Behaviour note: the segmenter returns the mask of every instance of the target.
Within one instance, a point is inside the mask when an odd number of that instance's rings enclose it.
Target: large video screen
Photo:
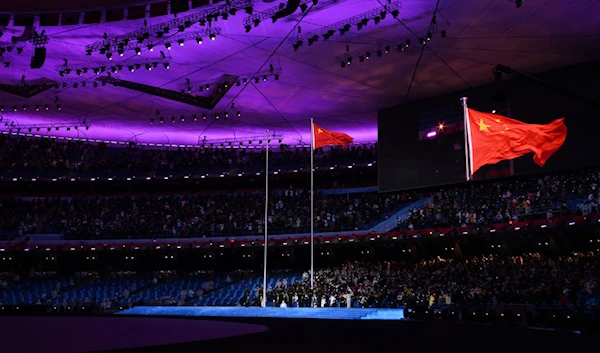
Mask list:
[[[378,170],[380,191],[401,190],[456,183],[466,181],[466,163],[463,115],[460,97],[467,96],[469,108],[483,112],[499,114],[530,124],[546,124],[558,118],[564,117],[567,128],[567,137],[561,148],[548,159],[543,168],[534,163],[532,152],[512,160],[484,166],[473,175],[474,180],[595,166],[600,165],[600,106],[593,101],[600,102],[600,91],[595,87],[600,80],[600,65],[596,62],[558,70],[540,75],[533,79],[516,79],[431,99],[402,105],[380,111],[378,118]],[[542,82],[552,83],[553,88]]]

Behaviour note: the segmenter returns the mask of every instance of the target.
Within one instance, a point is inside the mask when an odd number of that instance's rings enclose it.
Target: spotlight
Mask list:
[[[119,57],[120,56],[122,57],[124,54],[124,49],[120,48],[118,50]]]
[[[15,111],[17,111],[17,106],[13,106],[13,111],[17,112]]]
[[[245,86],[247,83],[247,79],[245,78],[244,77],[242,81]]]
[[[211,85],[207,84],[205,86],[206,91],[210,90],[210,86]]]
[[[267,77],[265,74],[263,77],[263,81],[266,82],[267,81]]]
[[[391,47],[387,46],[385,48],[385,53],[388,54],[390,50],[390,48]]]
[[[202,119],[205,120],[206,120],[207,116],[206,113],[203,113],[202,115]]]
[[[36,105],[35,108],[36,111],[39,111],[40,107],[39,105]]]
[[[419,40],[420,44],[425,45],[426,43],[426,42],[425,38],[421,38],[423,37],[419,38]]]
[[[169,67],[169,63],[164,63],[163,65],[165,69],[169,69],[170,65]]]
[[[241,86],[241,85],[240,81],[237,81],[236,84],[236,86]]]
[[[32,132],[32,128],[29,128],[28,131],[30,134]]]
[[[0,105],[0,111],[2,111],[3,113],[4,109],[4,105]]]
[[[308,8],[308,6],[304,3],[299,6],[303,14]]]
[[[258,19],[254,19],[253,22],[254,26],[257,27],[258,27],[259,23],[260,25],[260,20]]]
[[[405,47],[407,48],[411,46],[411,42],[408,38],[405,43]]]
[[[279,80],[279,75],[277,74],[274,76],[275,80]]]
[[[60,111],[61,109],[61,108],[60,104],[57,104],[57,110]]]
[[[393,10],[391,13],[393,17],[393,18],[397,18],[399,14],[399,11],[397,10]]]
[[[150,71],[152,68],[152,66],[151,65],[147,63],[146,65],[145,63],[145,66],[146,70]]]
[[[23,105],[22,108],[23,111],[26,111],[27,110],[27,106],[25,105]]]
[[[258,83],[259,82],[259,78],[257,76],[255,79],[255,83]]]
[[[217,121],[220,117],[220,116],[217,112],[217,114],[215,114],[215,118]]]
[[[181,122],[184,122],[185,120],[185,118],[182,114],[180,117]]]
[[[19,48],[21,47],[17,48],[17,53],[20,54],[23,52],[23,48]]]
[[[239,110],[237,113],[238,118],[239,117],[241,116],[241,112]]]
[[[167,50],[171,50],[171,44],[167,42],[165,45],[165,46]]]
[[[193,114],[192,119],[193,117],[193,121],[197,121],[197,115],[195,114]]]
[[[91,56],[92,54],[92,50],[88,50],[90,49],[86,50],[86,54],[87,56]]]
[[[78,69],[77,71],[76,69],[76,74],[80,76],[82,75],[82,71]]]
[[[164,118],[162,117],[159,118],[160,123],[164,123]]]
[[[106,53],[106,58],[107,56],[108,60],[112,60],[112,53],[108,52],[110,53]]]
[[[347,59],[347,63],[349,66],[352,62],[352,57],[348,57]]]
[[[374,21],[376,25],[380,23],[381,19],[379,16],[376,16],[374,19]]]
[[[520,8],[522,6],[523,2],[523,0],[515,0],[515,4],[517,8]]]
[[[98,87],[98,82],[94,82],[93,85],[93,87],[96,87],[94,88]]]
[[[224,115],[225,118],[228,118],[229,116],[228,112],[225,112]]]
[[[173,115],[172,119],[172,123],[175,123],[175,118]]]
[[[153,48],[154,48],[153,44],[148,44],[148,47],[147,47],[150,52],[153,52]]]
[[[78,84],[76,83],[74,83],[73,86],[73,88],[76,88],[74,89],[78,88]]]
[[[184,46],[184,40],[182,39],[180,39],[176,42],[178,42],[179,46]]]
[[[216,35],[213,33],[209,35],[209,37],[213,42],[216,38]]]
[[[49,109],[49,104],[46,104],[44,107],[47,112]]]
[[[428,32],[426,38],[427,41],[430,41],[432,37],[432,33],[430,32]]]
[[[128,70],[131,72],[134,72],[135,70],[134,66],[128,66]]]
[[[197,39],[196,37],[196,41],[198,44],[202,44],[203,42],[202,38],[198,37]]]
[[[243,28],[245,28],[246,33],[250,32],[252,28],[250,25],[247,25]]]
[[[371,55],[370,51],[369,53],[368,51],[365,56],[366,60],[369,60]]]

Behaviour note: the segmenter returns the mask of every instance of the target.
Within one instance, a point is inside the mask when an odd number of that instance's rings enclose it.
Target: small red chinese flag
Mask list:
[[[564,118],[557,119],[547,124],[529,124],[495,114],[481,112],[468,108],[472,156],[471,174],[475,173],[478,169],[484,165],[497,163],[503,160],[511,160],[529,153],[534,153],[533,161],[542,168],[545,163],[565,142],[567,134],[567,129],[564,123]]]
[[[313,123],[313,137],[314,135],[313,148],[315,149],[326,146],[333,145],[341,145],[345,148],[348,148],[348,145],[353,142],[353,138],[345,133],[329,131]]]

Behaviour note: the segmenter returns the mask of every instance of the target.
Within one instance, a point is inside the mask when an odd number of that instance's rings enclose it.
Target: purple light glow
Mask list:
[[[312,46],[304,45],[297,52],[284,39],[297,23],[283,19],[273,24],[266,20],[246,34],[243,24],[247,14],[240,10],[236,15],[218,23],[223,33],[215,41],[205,40],[203,45],[175,45],[167,52],[163,42],[155,44],[153,54],[149,47],[142,47],[138,56],[135,51],[125,51],[122,58],[115,51],[111,60],[96,52],[87,57],[84,47],[101,39],[105,32],[110,37],[126,34],[143,26],[143,19],[88,26],[41,27],[51,39],[47,46],[47,56],[42,70],[29,70],[34,47],[26,44],[23,54],[11,53],[12,63],[8,70],[0,66],[0,84],[18,83],[23,74],[28,80],[47,78],[62,83],[58,89],[51,89],[28,99],[17,98],[19,104],[51,103],[50,111],[5,111],[2,118],[22,124],[48,124],[86,118],[93,123],[88,131],[77,130],[41,131],[36,134],[106,141],[180,145],[196,145],[205,135],[208,140],[263,135],[266,129],[284,135],[283,143],[290,145],[308,144],[310,140],[310,118],[329,130],[347,133],[358,143],[377,142],[377,111],[400,103],[410,83],[415,63],[411,50],[419,50],[414,45],[403,52],[392,50],[389,54],[342,69],[334,58],[346,51],[338,32],[331,41],[319,41]],[[530,33],[542,31],[554,34],[558,13],[572,13],[571,5],[558,5],[551,10],[532,12],[533,6],[519,9],[520,14],[535,16],[536,21],[522,22],[511,11],[497,12],[500,5],[470,0],[467,6],[441,8],[446,18],[452,18],[452,26],[446,39],[435,34],[428,45],[453,48],[451,53],[442,53],[445,64],[439,60],[425,60],[419,67],[417,79],[410,92],[410,100],[434,96],[463,89],[465,81],[474,86],[489,83],[489,67],[480,62],[506,63],[527,71],[536,72],[572,64],[573,58],[563,55],[551,55],[539,60],[530,55],[516,56],[509,51],[490,51],[486,49],[506,48],[505,32],[509,28],[512,36],[524,38],[510,44],[511,51],[545,52],[548,43],[531,37]],[[170,70],[160,66],[151,70],[119,70],[118,78],[138,83],[177,91],[177,85],[188,79],[192,82],[206,82],[224,74],[241,75],[257,72],[272,64],[283,69],[280,80],[249,80],[248,84],[234,85],[210,113],[229,111],[229,119],[192,121],[192,114],[200,116],[207,111],[185,104],[110,85],[94,87],[90,84],[95,76],[93,70],[78,76],[75,71],[63,77],[55,69],[66,57],[71,65],[104,62],[107,68],[121,64],[125,69],[132,60],[155,57],[161,50],[171,57]],[[319,11],[309,12],[302,24],[303,34],[379,7],[378,3],[359,0],[348,0]],[[377,35],[378,42],[395,46],[398,41],[397,21],[389,15],[377,25],[371,23],[359,31],[354,26],[348,35]],[[578,40],[561,43],[563,52],[577,52],[579,62],[594,59],[598,56],[595,44],[596,38],[582,36]],[[432,12],[437,2],[433,0],[406,3],[401,12],[401,19],[423,18],[423,14]],[[584,33],[595,24],[593,17],[583,11],[570,16],[569,32]],[[467,49],[462,49],[451,35],[466,32],[473,33]],[[22,35],[24,28],[8,26],[4,31],[3,39]],[[16,96],[0,91],[0,103],[12,108]],[[157,108],[170,124],[148,123]],[[273,7],[272,3],[255,2],[253,10],[261,12]],[[29,7],[47,10],[50,3],[31,0]],[[58,0],[55,6],[72,9],[69,5],[81,6],[72,0]],[[495,13],[494,22],[476,20],[481,13]],[[74,89],[72,80],[63,87],[63,81],[79,78],[89,82]],[[146,19],[148,26],[167,21],[164,17]],[[170,123],[170,116],[186,116],[185,122]],[[59,97],[62,110],[58,112],[53,103],[54,97]],[[13,1],[13,9],[28,7]],[[215,90],[197,92],[197,87],[191,94],[207,94]],[[92,0],[97,4],[115,0]],[[472,58],[477,49],[477,62]],[[0,131],[9,131],[1,124]],[[477,39],[482,32],[486,38]],[[234,111],[242,111],[238,118]],[[208,6],[193,11],[204,11]],[[352,46],[353,51],[361,48]]]
[[[430,132],[426,134],[428,135],[425,135],[429,138],[432,138],[436,136],[437,136],[437,132],[436,131],[432,131]]]

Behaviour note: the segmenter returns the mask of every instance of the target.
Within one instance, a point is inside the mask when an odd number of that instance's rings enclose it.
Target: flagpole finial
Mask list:
[[[464,97],[460,98],[461,103],[463,107],[467,106],[468,97]]]

